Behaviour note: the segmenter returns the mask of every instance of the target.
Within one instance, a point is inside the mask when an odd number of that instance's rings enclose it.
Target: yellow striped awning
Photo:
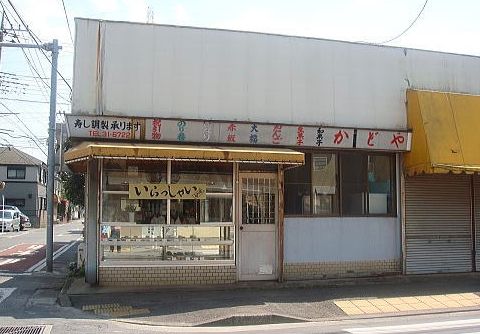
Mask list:
[[[411,151],[405,154],[404,166],[408,175],[423,173],[434,174],[432,173],[464,172],[469,173],[480,172],[480,96],[438,92],[414,90],[407,90],[407,97],[408,105],[407,109],[408,117],[408,126],[413,130]]]
[[[183,145],[154,144],[98,142],[84,142],[67,151],[64,156],[65,162],[73,169],[77,171],[84,169],[84,162],[91,158],[125,159],[140,160],[169,160],[192,161],[230,162],[266,163],[273,164],[304,165],[304,154],[290,149],[270,148],[234,147],[219,147]]]

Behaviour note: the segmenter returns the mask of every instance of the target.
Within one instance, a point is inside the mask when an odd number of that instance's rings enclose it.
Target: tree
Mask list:
[[[76,174],[70,171],[65,171],[60,173],[60,178],[62,183],[64,195],[67,200],[74,205],[84,206],[85,192],[85,174]],[[67,139],[64,144],[64,152],[73,146],[71,140]]]
[[[83,207],[84,206],[85,188],[85,174],[75,174],[69,171],[67,172],[62,172],[60,176],[62,182],[64,194],[66,198],[74,205],[79,205]]]

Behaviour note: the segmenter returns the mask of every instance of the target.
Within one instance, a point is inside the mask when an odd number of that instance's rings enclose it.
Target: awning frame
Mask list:
[[[186,145],[155,144],[105,143],[83,142],[65,153],[65,163],[74,167],[77,163],[81,163],[89,160],[101,158],[113,160],[167,161],[170,160],[174,161],[222,162],[252,163],[275,164],[293,166],[302,166],[305,162],[303,153],[287,149],[272,148],[228,147],[210,147]],[[120,151],[128,148],[132,154],[124,154]],[[253,154],[252,159],[245,159],[249,154]],[[152,156],[146,156],[149,152]],[[187,156],[191,153],[192,157]],[[155,157],[153,153],[157,154]]]

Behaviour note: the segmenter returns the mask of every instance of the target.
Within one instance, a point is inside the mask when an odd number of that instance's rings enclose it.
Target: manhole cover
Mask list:
[[[0,334],[49,334],[51,330],[51,326],[49,325],[36,325],[34,326],[0,326]]]

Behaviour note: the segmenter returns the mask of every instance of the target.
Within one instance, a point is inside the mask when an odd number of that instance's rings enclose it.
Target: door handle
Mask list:
[[[240,230],[243,230],[245,228],[242,226],[240,226]]]

